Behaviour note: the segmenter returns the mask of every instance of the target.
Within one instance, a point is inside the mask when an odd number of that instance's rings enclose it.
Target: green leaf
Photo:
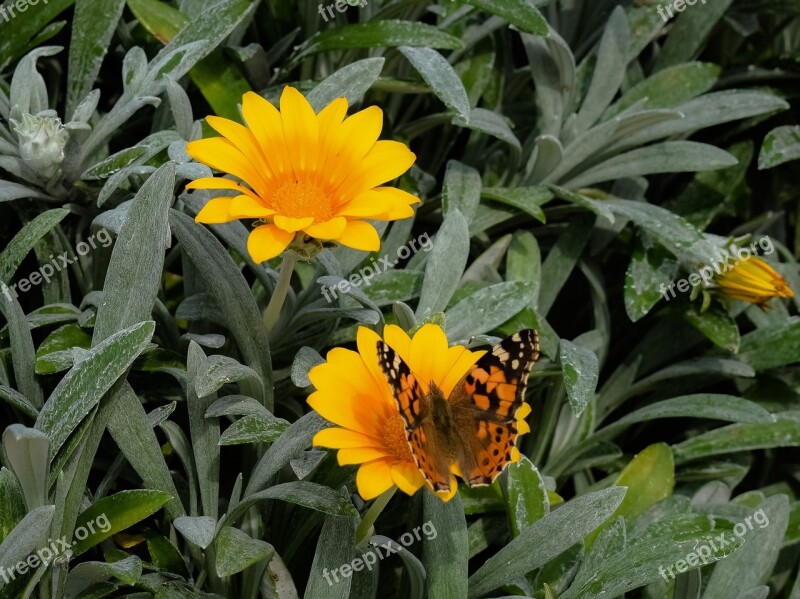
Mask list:
[[[659,443],[647,447],[633,458],[629,464],[625,467],[615,482],[614,487],[627,487],[627,492],[624,499],[619,505],[614,514],[616,516],[623,516],[627,521],[632,521],[649,508],[672,494],[675,482],[675,471],[672,451],[668,445]],[[601,531],[597,530],[587,538],[587,545],[591,546]]]
[[[352,516],[357,514],[352,502],[335,490],[318,484],[305,481],[294,481],[276,485],[257,493],[247,494],[236,507],[226,518],[225,522],[233,522],[246,513],[248,509],[260,501],[271,500],[281,500],[335,516]]]
[[[338,517],[329,515],[325,519],[315,550],[304,598],[309,599],[323,598],[328,599],[350,599],[351,595],[350,591],[353,581],[353,577],[341,577],[337,582],[332,579],[330,572],[337,570],[344,564],[349,564],[356,554],[354,543],[357,517]]]
[[[37,374],[50,374],[71,368],[73,361],[72,348],[89,349],[91,345],[91,337],[78,325],[71,323],[58,328],[48,335],[36,351],[36,364],[35,369]]]
[[[465,121],[469,121],[470,111],[470,102],[465,89],[460,79],[451,65],[441,54],[430,48],[422,47],[400,46],[399,50],[409,61],[419,73],[435,94],[455,116],[459,117]],[[465,211],[465,216],[470,217],[469,213]]]
[[[624,297],[626,313],[632,322],[636,322],[646,315],[664,296],[660,290],[670,283],[677,270],[677,263],[665,256],[663,251],[653,250],[645,250],[640,244],[633,252],[625,277]]]
[[[286,421],[269,416],[260,415],[248,415],[235,421],[222,434],[219,440],[219,445],[226,446],[253,443],[270,443],[276,441],[285,431],[289,425]]]
[[[227,326],[235,338],[246,364],[257,373],[264,386],[263,390],[258,386],[247,385],[244,393],[263,401],[266,408],[271,410],[273,402],[272,389],[272,371],[269,342],[258,307],[247,283],[239,269],[221,243],[204,227],[194,222],[191,217],[172,209],[170,213],[170,223],[187,256],[196,267],[219,306],[227,306],[224,314]]]
[[[446,215],[442,226],[436,236],[432,251],[427,262],[419,303],[416,312],[417,319],[422,319],[434,313],[443,311],[457,288],[467,262],[469,251],[469,241],[468,222],[458,209],[453,208]]]
[[[704,312],[699,311],[697,304],[691,303],[684,313],[684,318],[696,329],[717,346],[732,353],[738,352],[741,338],[738,326],[735,320],[728,311],[718,306],[713,306]]]
[[[0,564],[5,564],[4,568],[9,569],[21,562],[26,561],[29,556],[35,555],[36,551],[48,546],[48,535],[55,508],[52,504],[32,509],[25,516],[5,538],[0,545]],[[11,597],[5,593],[14,587],[4,585],[0,589],[4,597]]]
[[[50,456],[54,457],[65,441],[118,379],[126,372],[136,358],[147,346],[154,332],[155,324],[151,321],[137,324],[112,335],[86,353],[84,358],[71,369],[56,387],[42,408],[36,422],[36,428],[46,434],[51,441]]]
[[[478,290],[455,305],[445,313],[445,330],[449,339],[454,340],[466,339],[472,336],[488,333],[503,324],[530,304],[532,297],[532,288],[529,283],[521,282],[501,282]]]
[[[615,422],[602,429],[596,434],[605,437],[616,435],[619,430],[635,423],[667,418],[705,418],[730,422],[753,423],[771,423],[775,421],[773,416],[766,410],[755,403],[735,396],[716,394],[695,394],[677,397],[653,403],[627,414]]]
[[[656,59],[656,71],[664,68],[691,60],[695,57],[709,37],[710,32],[732,4],[732,0],[720,0],[699,6],[688,6],[686,10],[678,16],[667,39],[661,52]]]
[[[625,496],[625,488],[614,487],[578,497],[568,502],[524,530],[485,562],[469,579],[469,597],[475,599],[542,566],[581,540],[609,518],[620,504]]]
[[[745,540],[744,545],[729,558],[715,565],[703,595],[703,599],[726,599],[730,597],[741,597],[743,593],[765,584],[770,578],[778,558],[789,519],[789,502],[786,495],[775,495],[767,499],[747,516],[739,521],[734,528],[734,534]]]
[[[70,570],[65,587],[65,597],[84,597],[91,596],[90,588],[113,577],[128,585],[134,585],[139,579],[142,573],[142,560],[136,556],[131,556],[111,563],[99,562],[82,562]]]
[[[539,11],[534,0],[466,0],[466,3],[504,19],[510,23],[531,34],[545,37],[548,33],[547,22]]]
[[[188,540],[202,549],[206,549],[214,540],[216,532],[216,520],[208,516],[191,517],[187,516],[182,516],[173,521],[174,527]]]
[[[534,186],[532,187],[506,188],[485,188],[481,190],[480,195],[491,200],[516,208],[531,216],[542,223],[546,222],[545,213],[540,206],[550,201],[553,197],[553,193],[547,188],[543,186]]]
[[[506,500],[507,510],[512,537],[516,537],[524,530],[547,515],[550,510],[550,504],[544,481],[540,472],[526,456],[522,456],[519,462],[510,464],[507,468]]]
[[[561,339],[559,356],[565,387],[571,408],[576,417],[581,415],[594,396],[599,374],[599,365],[597,357],[591,349],[576,345],[565,339]]]
[[[800,127],[796,126],[783,126],[774,129],[768,133],[764,141],[759,155],[758,166],[759,170],[766,170],[791,161],[800,159]]]
[[[216,556],[215,569],[218,576],[225,577],[238,573],[261,561],[271,559],[275,552],[274,548],[267,542],[255,539],[238,529],[230,527],[223,527],[218,534],[216,542]]]
[[[446,597],[450,599],[465,599],[468,595],[468,567],[469,553],[466,523],[460,499],[457,493],[449,502],[445,502],[426,490],[422,497],[424,517],[426,522],[430,522],[436,532],[435,538],[426,541],[423,547],[423,562],[427,576],[427,589],[429,597]]]
[[[591,82],[577,117],[577,125],[580,131],[588,130],[599,118],[610,104],[617,93],[624,79],[628,60],[629,36],[628,22],[624,9],[618,5],[613,11],[610,16],[597,50],[597,57]]]
[[[5,539],[23,518],[26,513],[26,509],[24,497],[21,487],[16,477],[8,468],[0,467],[0,505],[3,505],[3,510],[0,514],[0,544]]]
[[[31,332],[31,328],[19,303],[13,296],[8,296],[4,293],[0,293],[0,310],[8,323],[8,332],[13,363],[13,371],[16,384],[19,391],[34,408],[41,408],[43,400],[42,390],[34,374],[35,354]]]
[[[2,439],[9,465],[20,483],[28,510],[30,511],[45,504],[48,498],[48,482],[49,464],[48,453],[50,444],[48,438],[41,432],[24,426],[20,424],[12,424],[5,429]]]
[[[37,243],[64,219],[69,212],[68,210],[59,208],[43,212],[27,223],[21,229],[8,243],[0,254],[0,283],[8,283],[24,259]],[[4,294],[8,292],[4,286]],[[29,275],[29,280],[34,275]],[[52,264],[49,270],[53,270]],[[44,275],[40,270],[39,274]]]
[[[160,491],[143,489],[123,491],[98,500],[78,516],[75,529],[75,536],[77,540],[73,543],[72,551],[75,556],[79,555],[113,535],[128,528],[155,513],[173,498],[167,494]],[[79,529],[83,529],[85,536],[82,540]]]
[[[636,85],[624,94],[621,99],[610,108],[605,118],[617,115],[638,102],[644,100],[643,109],[672,108],[703,94],[711,89],[717,81],[720,71],[720,66],[711,63],[695,62],[689,62],[664,69]]]
[[[316,112],[320,111],[336,99],[342,97],[346,98],[350,106],[355,105],[379,78],[385,61],[384,57],[374,57],[356,61],[346,65],[333,73],[321,82],[307,95],[307,99]]]
[[[734,424],[697,435],[673,446],[676,463],[680,464],[688,461],[711,456],[756,449],[800,446],[800,412],[785,412],[775,416],[775,422]]]
[[[743,362],[750,365],[757,371],[780,367],[800,361],[800,318],[793,317],[778,325],[758,329],[742,337],[739,352],[737,358]]]
[[[13,26],[4,28],[4,34],[0,42],[0,68],[4,67],[12,60],[16,58],[25,51],[29,44],[45,27],[50,21],[74,4],[75,0],[49,0],[48,4],[44,2],[20,18],[19,12],[15,13],[19,17],[14,20]],[[26,4],[26,10],[30,7]]]
[[[630,151],[611,158],[585,171],[576,177],[564,183],[566,187],[575,188],[591,186],[601,182],[624,178],[663,173],[692,172],[723,169],[739,163],[730,153],[711,145],[687,141],[670,141]]]
[[[401,46],[422,47],[433,49],[460,49],[463,45],[461,40],[434,27],[423,23],[398,20],[379,20],[366,23],[344,25],[318,32],[302,45],[292,64],[296,61],[316,53],[357,48],[397,47]]]
[[[72,26],[72,34],[69,55],[69,66],[67,82],[67,95],[66,116],[71,117],[78,105],[92,89],[101,66],[102,62],[125,6],[125,0],[76,0]]]

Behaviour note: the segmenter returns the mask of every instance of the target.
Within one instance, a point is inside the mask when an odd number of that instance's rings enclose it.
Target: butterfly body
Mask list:
[[[512,459],[517,437],[516,412],[523,403],[526,381],[533,363],[538,357],[538,338],[534,330],[524,330],[501,341],[475,363],[470,370],[454,387],[448,397],[431,381],[424,387],[399,355],[382,341],[378,343],[379,363],[391,386],[405,426],[406,437],[416,464],[433,490],[439,492],[450,492],[456,474],[472,486],[490,484]]]

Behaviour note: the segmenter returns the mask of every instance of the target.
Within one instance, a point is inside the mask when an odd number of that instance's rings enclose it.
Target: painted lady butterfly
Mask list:
[[[427,392],[397,353],[382,341],[377,342],[380,365],[392,389],[405,426],[406,437],[418,468],[434,491],[447,493],[451,487],[451,472],[458,474],[471,486],[490,484],[511,460],[517,437],[516,413],[523,402],[528,375],[539,354],[538,335],[533,329],[525,329],[501,341],[477,361],[446,398],[433,382],[429,382]]]

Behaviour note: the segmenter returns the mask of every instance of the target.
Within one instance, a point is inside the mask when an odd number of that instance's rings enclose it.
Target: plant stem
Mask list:
[[[356,530],[356,546],[363,546],[372,535],[374,531],[373,524],[386,506],[398,488],[393,486],[379,496],[372,504],[363,517]]]
[[[268,333],[271,332],[278,320],[289,289],[294,266],[299,257],[293,252],[290,251],[284,254],[277,282],[268,305],[263,315],[263,323]]]

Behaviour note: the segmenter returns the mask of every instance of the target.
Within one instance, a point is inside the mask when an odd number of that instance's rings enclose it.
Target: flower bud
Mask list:
[[[45,177],[49,177],[55,174],[64,158],[64,148],[68,139],[68,133],[63,126],[60,119],[54,116],[34,116],[25,112],[21,117],[21,122],[13,121],[14,129],[17,134],[21,159],[33,170]]]

